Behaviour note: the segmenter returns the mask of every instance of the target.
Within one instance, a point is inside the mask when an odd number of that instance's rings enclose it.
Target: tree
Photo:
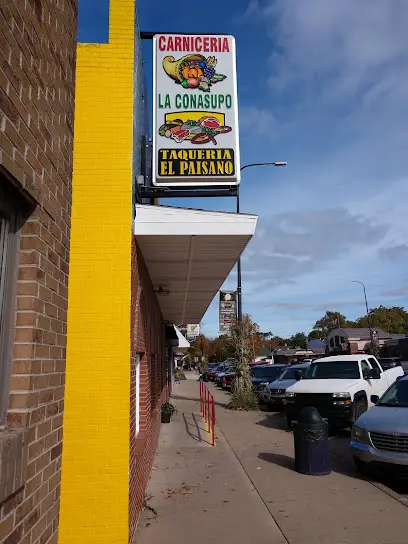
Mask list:
[[[233,356],[234,352],[230,345],[228,335],[221,335],[210,341],[209,348],[209,359],[217,361],[223,361]]]
[[[381,305],[381,306],[369,310],[371,325],[372,329],[380,329],[391,334],[404,334],[408,327],[408,312],[402,307],[392,307],[388,308]],[[357,319],[357,326],[367,328],[369,325],[367,316]]]
[[[307,338],[304,332],[298,332],[290,338],[290,343],[292,347],[299,347],[305,349],[306,349],[307,345]]]
[[[197,336],[195,340],[191,343],[190,347],[186,350],[186,354],[190,362],[190,364],[195,362],[195,358],[198,357],[198,363],[200,368],[204,370],[207,368],[208,360],[209,348],[210,344],[208,339],[202,334]]]
[[[256,354],[255,350],[256,338],[259,338],[259,328],[257,324],[252,321],[249,315],[245,314],[241,321],[236,321],[230,330],[229,337],[230,344],[234,351],[234,355],[236,360],[236,376],[232,393],[231,401],[229,407],[234,410],[253,410],[257,409],[258,405],[257,399],[254,393],[250,377],[250,368],[248,363],[253,360]]]
[[[323,340],[324,338],[324,336],[321,331],[316,329],[311,331],[308,336],[308,340],[318,339],[319,340]]]
[[[327,311],[325,315],[319,320],[314,324],[313,330],[317,330],[319,334],[321,334],[323,338],[326,337],[329,332],[334,329],[344,327],[352,327],[357,325],[354,322],[348,321],[344,315],[339,312],[335,311]]]

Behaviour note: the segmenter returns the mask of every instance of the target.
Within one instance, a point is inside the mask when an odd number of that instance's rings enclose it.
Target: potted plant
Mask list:
[[[161,406],[161,422],[164,423],[170,423],[171,417],[175,412],[176,410],[174,406],[174,405],[167,401]]]

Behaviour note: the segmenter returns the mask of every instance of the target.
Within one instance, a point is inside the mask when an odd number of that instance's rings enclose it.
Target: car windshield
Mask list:
[[[281,375],[283,368],[281,367],[277,367],[270,365],[272,366],[264,367],[253,367],[251,370],[252,377],[257,378],[271,378],[275,379]]]
[[[357,361],[340,360],[340,361],[325,362],[321,361],[317,363],[312,363],[306,377],[310,379],[359,379],[360,375],[359,366]]]
[[[392,385],[379,401],[378,405],[384,406],[397,407],[408,407],[408,380],[399,380]]]
[[[304,377],[308,369],[304,368],[300,368],[292,367],[291,368],[284,370],[284,371],[279,378],[281,380],[292,380],[296,379],[296,374],[297,372],[301,372]]]

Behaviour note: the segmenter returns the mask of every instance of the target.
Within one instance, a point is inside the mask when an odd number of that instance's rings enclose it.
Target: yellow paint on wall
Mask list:
[[[110,34],[108,44],[79,44],[77,51],[77,68],[72,219],[69,288],[68,333],[59,540],[59,544],[128,544],[129,437],[130,397],[130,332],[132,204],[132,142],[135,0],[110,0]]]

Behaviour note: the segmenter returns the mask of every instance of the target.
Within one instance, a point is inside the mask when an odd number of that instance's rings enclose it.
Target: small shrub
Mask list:
[[[165,402],[161,407],[161,412],[164,413],[171,413],[172,416],[176,411],[176,409],[174,405],[169,402]]]

